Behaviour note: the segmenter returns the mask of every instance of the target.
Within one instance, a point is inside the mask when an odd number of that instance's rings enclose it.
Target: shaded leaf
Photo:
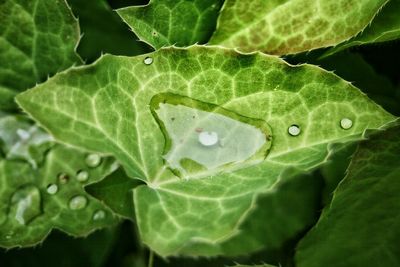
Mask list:
[[[227,47],[238,48],[242,51],[250,52],[259,50],[267,53],[280,55],[297,53],[323,47],[332,46],[347,40],[363,30],[371,21],[379,9],[389,0],[280,0],[268,1],[258,0],[249,2],[236,0],[226,0],[218,20],[217,29],[210,40],[210,44],[219,44]]]
[[[136,218],[143,241],[159,254],[168,255],[189,252],[196,246],[196,254],[214,254],[219,244],[237,234],[240,225],[254,207],[258,194],[274,190],[277,182],[286,178],[282,173],[290,167],[309,170],[325,162],[330,152],[329,143],[352,141],[359,138],[365,129],[379,127],[394,118],[370,100],[357,89],[331,73],[311,65],[291,66],[278,58],[261,54],[244,55],[232,50],[213,47],[194,46],[189,49],[163,49],[154,53],[133,58],[125,57],[105,56],[92,65],[69,70],[18,96],[18,102],[27,112],[44,126],[59,140],[94,151],[114,155],[123,166],[129,176],[147,183],[134,189],[134,198]],[[346,119],[345,129],[340,127],[342,119]],[[216,136],[219,144],[214,146]],[[233,162],[227,161],[234,155]]]
[[[78,25],[69,8],[64,0],[4,0],[0,2],[0,21],[0,87],[9,89],[16,92],[21,91],[33,86],[38,82],[44,81],[47,77],[67,68],[81,60],[78,57],[75,53],[75,47],[79,39],[79,32]],[[4,107],[9,109],[12,103],[3,103],[2,99],[0,110]]]
[[[55,230],[41,246],[27,249],[19,250],[0,251],[0,260],[3,265],[9,267],[18,267],[22,266],[39,267],[47,266],[70,267],[99,267],[103,266],[115,243],[118,231],[114,228],[109,228],[97,231],[86,238],[75,238],[69,237]]]
[[[107,53],[121,55],[136,55],[146,53],[152,50],[142,42],[139,42],[137,37],[129,30],[129,28],[113,10],[109,6],[106,0],[87,1],[75,0],[68,0],[75,15],[79,20],[81,31],[83,35],[79,43],[77,50],[80,56],[85,60],[91,62],[100,57],[102,53]]]
[[[75,236],[85,236],[96,229],[112,225],[117,221],[113,213],[99,201],[87,194],[83,189],[85,185],[97,182],[116,169],[115,160],[104,157],[97,167],[90,167],[85,163],[87,154],[78,150],[57,145],[47,153],[43,165],[35,171],[28,163],[8,160],[0,160],[0,246],[4,247],[31,246],[36,244],[45,238],[52,229],[56,228]],[[84,171],[87,175],[86,179],[78,178],[79,173]]]
[[[122,167],[108,176],[103,180],[97,183],[91,185],[86,188],[86,191],[96,198],[102,201],[115,212],[123,217],[128,218],[132,220],[134,219],[133,196],[133,189],[142,183],[138,180],[127,177]]]
[[[398,266],[400,261],[400,251],[398,243],[400,224],[398,213],[400,209],[399,193],[400,183],[400,140],[399,136],[400,130],[399,121],[385,131],[378,132],[370,136],[369,140],[363,141],[354,156],[349,167],[347,176],[335,191],[331,205],[325,209],[318,223],[301,242],[297,250],[296,260],[299,267],[332,266],[338,267],[343,266],[386,266]]]
[[[380,12],[367,28],[359,34],[353,38],[327,51],[323,56],[329,56],[333,54],[348,48],[355,46],[371,44],[385,42],[395,40],[400,38],[400,0],[390,0],[387,5],[384,6]]]
[[[211,36],[215,28],[216,22],[223,0],[152,0],[147,6],[136,6],[128,7],[117,10],[118,13],[123,19],[141,39],[156,49],[166,46],[176,45],[177,46],[186,46],[198,43],[206,43]]]

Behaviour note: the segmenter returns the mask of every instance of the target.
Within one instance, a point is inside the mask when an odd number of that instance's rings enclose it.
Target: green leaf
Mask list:
[[[119,229],[113,228],[104,229],[96,232],[85,238],[76,238],[70,237],[57,231],[52,232],[45,242],[38,247],[21,249],[17,249],[6,251],[0,250],[0,261],[3,266],[14,267],[20,266],[41,267],[51,266],[70,267],[103,267],[117,240]]]
[[[0,84],[0,110],[4,110],[8,111],[11,110],[15,110],[16,106],[16,105],[14,102],[14,97],[15,97],[17,93],[10,89],[5,87],[2,87]]]
[[[398,214],[400,207],[399,195],[400,183],[400,162],[399,158],[400,150],[400,125],[398,120],[388,130],[375,133],[367,140],[362,142],[354,156],[348,169],[348,173],[346,177],[336,190],[331,205],[325,209],[318,223],[301,242],[297,250],[296,260],[299,267],[328,266],[340,267],[345,266],[396,266],[400,263],[398,240],[400,233],[400,222]]]
[[[215,28],[217,19],[223,0],[151,0],[149,4],[145,6],[135,6],[118,9],[117,12],[123,19],[140,38],[140,39],[149,44],[156,49],[166,46],[174,45],[183,47],[197,43],[206,43],[210,38]]]
[[[86,187],[86,191],[96,198],[102,201],[115,212],[121,216],[129,219],[134,220],[134,209],[132,200],[133,198],[133,189],[142,183],[138,180],[130,178],[126,175],[122,168],[121,168],[106,177],[104,180]]]
[[[367,28],[358,35],[351,39],[327,51],[323,56],[329,56],[333,54],[348,48],[355,46],[371,44],[385,42],[395,40],[400,38],[400,0],[390,0],[387,5],[384,6],[380,12]]]
[[[0,3],[0,79],[0,88],[4,88],[17,92],[22,91],[33,86],[38,82],[44,81],[47,77],[67,68],[81,60],[78,57],[75,53],[75,47],[79,39],[79,30],[78,25],[69,8],[64,0],[2,0]],[[6,108],[9,109],[13,104],[11,97],[7,103],[0,102],[2,105],[0,109]],[[0,93],[2,99],[4,94]]]
[[[146,46],[143,42],[139,42],[137,37],[130,31],[128,26],[123,22],[116,12],[111,9],[106,0],[87,1],[77,0],[68,0],[73,12],[79,19],[80,28],[83,35],[79,43],[77,50],[80,56],[86,61],[92,62],[96,59],[101,56],[102,53],[107,53],[121,55],[134,55],[143,54],[151,51],[150,47]]]
[[[21,159],[30,163],[33,168],[37,168],[43,159],[44,155],[44,152],[52,146],[52,137],[30,121],[25,116],[5,115],[0,115],[0,147],[6,159]]]
[[[227,47],[236,48],[248,52],[259,50],[267,53],[280,55],[297,53],[323,47],[332,46],[347,40],[363,30],[371,21],[379,9],[389,0],[276,0],[272,1],[256,0],[251,2],[232,0],[226,0],[219,17],[216,30],[210,41],[210,44],[218,44]]]
[[[280,176],[285,178],[275,186],[275,190],[260,195],[257,200],[255,207],[241,225],[238,234],[220,245],[218,253],[225,255],[246,255],[252,252],[267,248],[268,250],[281,249],[284,243],[300,234],[316,222],[318,218],[318,213],[320,206],[320,193],[322,186],[322,180],[317,177],[307,174],[302,174],[293,169],[289,169]]]
[[[102,158],[101,162],[97,162],[98,166],[88,161],[87,154],[78,150],[57,145],[47,153],[43,164],[38,169],[34,169],[27,163],[9,160],[0,160],[0,246],[9,248],[19,246],[33,246],[45,238],[54,227],[75,236],[81,236],[86,235],[98,228],[109,226],[118,221],[112,211],[99,201],[86,193],[83,187],[100,180],[116,169],[115,161],[110,158]]]
[[[290,66],[279,58],[262,54],[241,54],[233,50],[214,47],[193,46],[189,49],[166,48],[151,54],[135,57],[104,56],[93,65],[71,69],[18,96],[18,104],[61,141],[90,150],[115,156],[131,177],[143,180],[147,184],[135,188],[134,195],[136,218],[143,241],[159,254],[168,255],[193,251],[193,246],[200,246],[196,253],[213,254],[217,245],[238,233],[239,227],[253,209],[258,194],[274,191],[277,181],[286,179],[282,172],[290,167],[308,170],[316,167],[325,161],[330,152],[329,143],[350,141],[359,138],[365,129],[378,127],[394,119],[349,83],[330,73],[311,65]]]

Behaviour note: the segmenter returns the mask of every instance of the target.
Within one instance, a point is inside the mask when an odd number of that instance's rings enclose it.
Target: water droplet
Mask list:
[[[69,178],[68,174],[64,173],[59,173],[57,177],[58,177],[58,179],[61,184],[65,184],[68,183],[69,179]]]
[[[200,132],[198,136],[198,139],[201,144],[205,146],[212,146],[218,143],[218,134],[215,132],[211,132],[203,131],[205,132]]]
[[[153,58],[151,57],[146,57],[143,62],[145,63],[143,64],[149,65],[153,63]]]
[[[27,185],[22,187],[16,191],[13,195],[11,199],[11,204],[10,213],[19,223],[24,225],[28,223],[40,214],[41,214],[41,197],[39,189],[35,186],[31,185]]]
[[[97,210],[94,214],[93,216],[93,220],[101,220],[105,218],[106,216],[106,215],[105,211],[101,210]]]
[[[87,171],[83,170],[79,170],[77,173],[76,178],[79,182],[84,182],[88,180],[89,178],[89,173]]]
[[[297,125],[291,125],[288,129],[288,133],[292,136],[298,136],[300,134],[301,130],[299,126]]]
[[[340,125],[341,127],[346,130],[351,128],[353,124],[352,120],[351,120],[347,118],[343,118],[342,120],[341,118]]]
[[[49,184],[47,187],[47,193],[51,195],[53,195],[57,193],[58,191],[58,186],[55,184]]]
[[[101,158],[100,155],[96,154],[89,154],[86,158],[85,160],[87,165],[90,167],[95,167],[99,166],[101,162]]]
[[[272,141],[265,138],[271,134],[270,128],[266,122],[261,120],[245,117],[221,107],[189,98],[166,93],[157,95],[151,100],[151,106],[158,121],[163,122],[163,127],[161,127],[165,137],[169,139],[170,146],[166,154],[163,156],[172,171],[180,176],[218,168],[228,164],[243,162],[249,160],[260,160],[264,159],[268,152]],[[171,117],[175,118],[174,123],[170,119]]]
[[[88,201],[86,197],[81,195],[77,195],[70,199],[69,204],[69,208],[73,210],[79,210],[85,208],[88,202]]]

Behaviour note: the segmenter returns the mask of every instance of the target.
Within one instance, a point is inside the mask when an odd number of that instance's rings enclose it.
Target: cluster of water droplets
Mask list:
[[[12,196],[10,210],[11,215],[19,224],[26,225],[42,213],[42,197],[39,189],[34,185],[26,185],[19,188]],[[67,184],[70,180],[70,176],[64,172],[60,172],[56,178],[56,182],[47,185],[46,192],[51,196],[55,196],[63,185]],[[87,197],[83,195],[77,194],[69,199],[67,206],[72,210],[80,210],[86,208],[89,201]],[[97,168],[101,163],[102,159],[100,155],[96,154],[90,154],[85,158],[85,162],[88,168]],[[90,177],[89,171],[85,169],[80,169],[75,173],[75,178],[78,182],[83,183],[87,182]],[[103,210],[98,210],[94,212],[92,219],[95,221],[103,220],[106,216],[106,212]]]

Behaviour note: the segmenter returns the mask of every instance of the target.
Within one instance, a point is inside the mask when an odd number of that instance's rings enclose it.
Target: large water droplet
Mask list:
[[[76,179],[80,182],[86,182],[89,178],[89,174],[88,172],[84,170],[81,170],[77,172]]]
[[[12,196],[11,201],[10,215],[14,217],[19,223],[24,225],[30,222],[36,217],[41,214],[41,197],[39,189],[33,185],[28,185],[22,187],[15,192]]]
[[[89,154],[86,158],[85,160],[87,165],[90,167],[98,167],[96,166],[100,165],[101,161],[101,156],[97,154]]]
[[[69,208],[73,210],[79,210],[85,208],[88,202],[87,198],[86,197],[81,195],[77,195],[77,196],[72,197],[69,202]]]
[[[95,221],[104,219],[106,216],[106,214],[104,210],[98,210],[94,213],[93,217],[93,221],[94,219]]]
[[[298,136],[301,132],[301,130],[299,126],[297,125],[291,125],[288,129],[288,133],[292,136]]]
[[[341,118],[340,125],[341,127],[346,130],[351,128],[353,124],[352,120],[351,120],[347,118],[343,118],[342,120]]]
[[[47,187],[47,193],[51,195],[53,195],[57,193],[58,191],[58,186],[55,184],[49,184]]]
[[[158,121],[162,122],[162,129],[167,140],[167,153],[163,156],[169,165],[171,169],[176,170],[178,174],[188,174],[203,169],[209,170],[251,159],[255,159],[259,160],[264,159],[268,152],[271,145],[271,132],[270,128],[266,122],[261,120],[253,119],[242,116],[218,106],[213,105],[185,97],[169,94],[160,94],[152,98],[151,106]]]
[[[147,57],[143,60],[144,64],[149,65],[151,65],[153,62],[153,58],[151,57]]]

